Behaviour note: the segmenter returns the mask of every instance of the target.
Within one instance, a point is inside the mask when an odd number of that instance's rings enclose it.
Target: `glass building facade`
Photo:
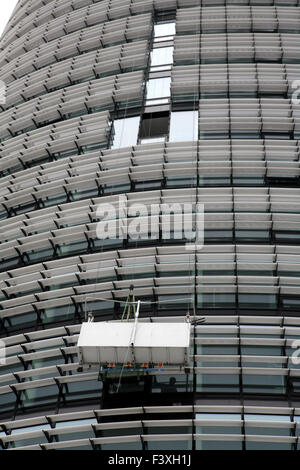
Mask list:
[[[300,105],[292,99],[295,81],[300,80],[300,0],[20,0],[0,40],[0,78],[6,85],[6,101],[0,108],[0,338],[6,346],[6,362],[0,366],[0,449],[189,450],[300,450],[300,366],[295,346],[300,339]],[[185,368],[166,368],[136,377],[126,373],[122,378],[99,375],[99,368],[79,367],[76,344],[85,312],[92,311],[96,321],[120,320],[131,285],[136,298],[142,300],[141,322],[184,322],[188,310],[197,319],[205,317],[205,324],[193,324],[190,366]],[[141,238],[97,239],[97,209],[102,202],[117,206],[120,196],[126,199],[129,209],[138,203],[159,208],[152,224],[155,233],[148,237],[149,221],[146,216]],[[164,239],[164,204],[204,204],[204,248],[187,252],[185,239],[172,230],[170,239]]]

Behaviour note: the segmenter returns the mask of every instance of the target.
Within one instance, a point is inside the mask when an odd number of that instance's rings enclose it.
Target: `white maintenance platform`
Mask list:
[[[146,323],[138,322],[137,317],[135,322],[93,322],[83,323],[77,345],[79,349],[79,363],[89,365],[106,365],[110,364],[121,365],[125,363],[130,363],[136,366],[143,364],[156,364],[184,366],[188,365],[189,357],[190,339],[191,327],[190,323]]]

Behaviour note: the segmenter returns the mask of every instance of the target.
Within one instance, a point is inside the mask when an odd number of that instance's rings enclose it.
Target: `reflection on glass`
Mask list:
[[[228,451],[233,450],[242,450],[242,443],[239,438],[235,438],[237,439],[236,441],[232,440],[232,441],[223,440],[223,441],[218,440],[212,441],[214,440],[203,440],[197,439],[195,443],[195,449],[198,450],[206,450],[210,451],[215,450],[221,451],[219,450],[224,450]]]
[[[240,307],[241,306],[250,306],[248,307],[257,306],[261,306],[265,308],[275,308],[277,304],[276,294],[260,294],[262,293],[255,294],[249,293],[251,294],[244,293],[243,294],[239,294],[238,299]]]
[[[58,422],[56,424],[56,428],[62,428],[71,426],[72,427],[83,425],[92,424],[97,424],[97,419],[95,418],[91,418],[89,419],[85,419],[68,421]]]
[[[43,425],[39,425],[27,427],[14,429],[11,432],[12,436],[14,434],[21,434],[29,432],[51,429],[51,428],[50,424],[41,424]]]
[[[196,374],[196,382],[197,392],[231,393],[235,393],[239,391],[239,376],[232,374]]]
[[[283,354],[282,349],[279,345],[278,347],[272,346],[267,345],[269,346],[246,345],[242,345],[241,348],[241,354],[245,355],[264,356],[282,356]],[[259,337],[258,334],[257,337]]]
[[[142,450],[142,443],[140,439],[139,437],[137,442],[116,442],[107,444],[102,442],[101,446],[101,450],[108,451],[114,450],[119,451],[125,451]]]
[[[263,393],[282,394],[286,393],[285,378],[282,376],[272,375],[274,376],[268,375],[266,381],[266,375],[253,375],[243,374],[243,391],[246,393]]]
[[[241,419],[241,417],[240,413],[196,413],[196,420],[202,420],[200,419],[207,420],[237,420]]]
[[[171,36],[175,35],[176,30],[175,26],[175,22],[169,22],[171,23],[158,24],[154,26],[154,36],[155,38],[163,36]]]
[[[157,441],[149,441],[147,444],[147,449],[150,450],[170,450],[174,451],[185,450],[191,450],[192,448],[192,440],[175,440],[169,441],[163,440]]]
[[[274,421],[276,422],[281,421],[286,422],[290,422],[290,416],[288,415],[280,415],[262,414],[245,414],[244,417],[245,420],[258,421]]]
[[[181,374],[183,375],[173,373],[169,375],[158,375],[154,376],[152,386],[152,393],[191,393],[193,390],[193,385],[192,381],[193,379],[191,375],[187,375]]]
[[[177,112],[171,112],[170,131],[170,135],[169,139],[171,142],[186,141],[194,141],[198,139],[198,111],[181,111]]]
[[[123,119],[115,120],[113,125],[115,134],[114,137],[113,144],[111,148],[114,149],[136,145],[138,136],[140,121],[140,116],[125,118]]]
[[[165,47],[163,48],[158,48],[154,49],[151,53],[151,67],[155,66],[159,66],[173,63],[173,52],[174,48],[172,47]]]
[[[149,138],[141,139],[140,144],[156,143],[159,142],[165,142],[165,137],[155,137],[151,138],[151,137]]]
[[[278,440],[277,440],[273,442],[266,442],[260,441],[260,443],[257,439],[257,442],[249,441],[248,442],[246,438],[246,449],[244,450],[254,450],[275,451],[281,450],[286,451],[291,450],[292,446],[291,442],[278,442]]]
[[[147,99],[150,100],[160,98],[166,98],[170,96],[170,90],[171,78],[169,77],[164,77],[166,78],[153,79],[149,80],[147,86]],[[161,101],[165,101],[163,100],[158,100]]]

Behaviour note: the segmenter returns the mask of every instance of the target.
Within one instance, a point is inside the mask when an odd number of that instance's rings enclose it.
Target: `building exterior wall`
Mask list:
[[[300,2],[296,0],[42,0],[20,0],[0,42],[0,78],[6,85],[5,103],[0,106],[0,338],[5,357],[0,356],[0,447],[36,449],[184,450],[299,449],[300,415],[300,382],[296,340],[300,338],[300,196],[299,173],[300,107],[295,93],[300,75]],[[79,367],[76,346],[81,324],[90,311],[97,321],[120,320],[131,285],[136,299],[142,300],[141,321],[165,322],[184,321],[188,312],[194,320],[190,368],[164,368],[135,378],[102,376],[97,368]],[[145,209],[156,206],[154,217],[144,215],[141,238],[125,237],[101,239],[98,235],[99,209],[103,203],[115,208],[116,219],[120,219],[120,196],[130,211],[142,204]],[[204,209],[204,245],[188,249],[189,238],[171,229],[169,240],[165,236],[165,205],[186,204],[189,208],[188,218],[195,223],[197,210]]]

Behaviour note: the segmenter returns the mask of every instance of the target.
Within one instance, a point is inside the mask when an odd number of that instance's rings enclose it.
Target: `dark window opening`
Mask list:
[[[163,112],[159,113],[152,113],[144,114],[142,119],[140,131],[140,143],[147,143],[151,141],[154,142],[162,142],[166,140],[168,136],[169,130],[169,112]]]

